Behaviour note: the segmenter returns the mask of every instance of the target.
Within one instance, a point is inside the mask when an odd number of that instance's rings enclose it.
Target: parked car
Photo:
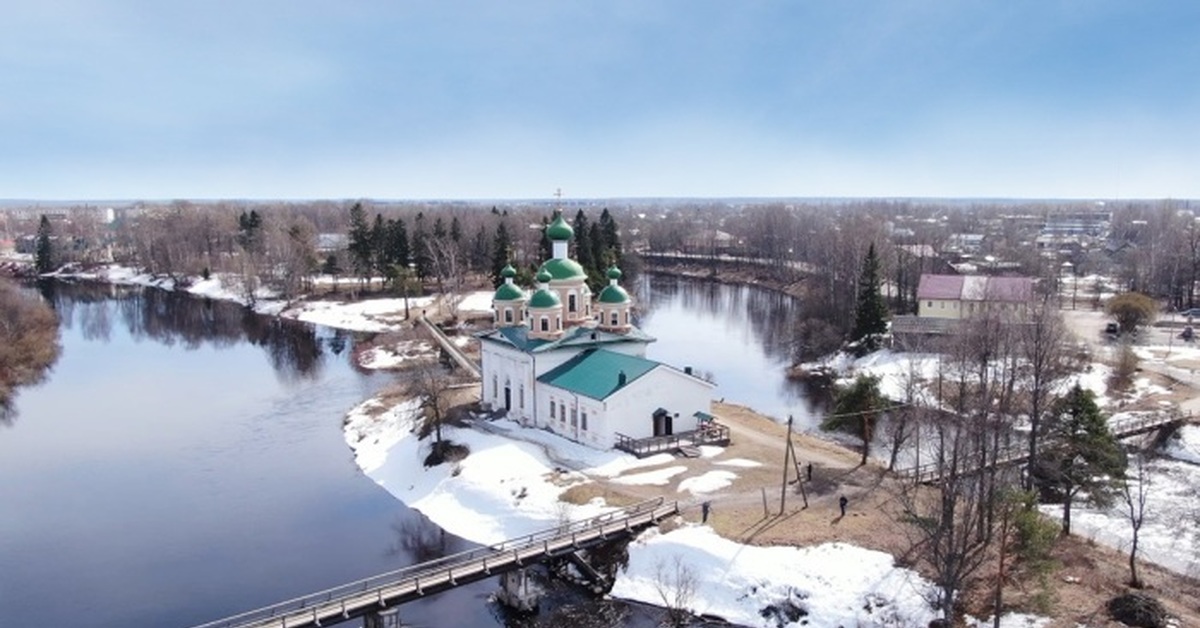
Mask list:
[[[1181,317],[1188,318],[1200,318],[1200,308],[1191,308],[1191,309],[1180,311],[1179,314]]]
[[[1118,323],[1114,322],[1110,322],[1106,324],[1105,330],[1105,334],[1112,336],[1115,336],[1119,334],[1119,327]]]

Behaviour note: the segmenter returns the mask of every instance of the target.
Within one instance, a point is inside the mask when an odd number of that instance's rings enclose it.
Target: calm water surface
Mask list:
[[[341,417],[388,382],[388,376],[360,374],[348,364],[353,340],[345,334],[248,314],[238,306],[152,290],[60,285],[50,296],[61,317],[63,353],[46,384],[19,393],[16,418],[0,431],[0,626],[148,627],[188,626],[468,548],[389,495],[359,471],[342,436]],[[712,374],[720,396],[778,417],[809,414],[802,391],[784,378],[797,311],[795,300],[765,290],[649,275],[637,284],[645,331],[660,339],[649,348],[650,358]],[[504,623],[489,597],[498,585],[489,579],[403,607],[404,621],[417,626],[496,626]],[[654,610],[628,608],[630,625],[654,626]],[[579,603],[570,594],[549,604]]]
[[[467,547],[397,501],[358,470],[340,432],[343,414],[387,382],[387,377],[358,374],[348,364],[351,340],[332,332],[247,314],[240,307],[160,292],[89,286],[61,286],[52,297],[62,320],[62,355],[46,384],[21,391],[17,399],[18,416],[0,431],[0,605],[3,626],[163,627],[192,625],[413,563],[416,539],[433,543],[424,552],[454,552]],[[405,607],[403,618],[418,625],[498,625],[485,601],[496,585],[486,581]]]
[[[813,429],[813,406],[808,402],[803,386],[786,378],[785,371],[792,364],[793,332],[803,313],[798,300],[776,292],[744,285],[728,285],[695,279],[648,274],[640,278],[635,287],[642,314],[639,326],[658,341],[648,347],[647,357],[679,367],[692,366],[700,375],[710,375],[717,385],[715,397],[744,405],[781,420],[793,414],[800,429]]]

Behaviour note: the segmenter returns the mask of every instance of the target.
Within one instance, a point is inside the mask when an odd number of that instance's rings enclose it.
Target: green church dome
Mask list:
[[[555,220],[547,227],[546,233],[548,238],[553,241],[568,241],[572,239],[574,235],[574,230],[565,220],[562,215],[561,210],[555,210]]]
[[[543,265],[539,270],[536,276],[536,281],[540,283],[549,283],[554,277],[552,273]]]
[[[506,264],[506,266],[501,270],[500,275],[503,278],[514,278],[516,275],[516,271],[510,264]]]
[[[512,301],[524,299],[524,292],[517,286],[506,282],[497,289],[494,295],[494,301]]]
[[[542,273],[546,272],[555,280],[560,280],[587,279],[587,273],[579,263],[569,258],[559,259],[556,258],[548,260],[542,264],[539,270],[539,282]]]
[[[597,299],[599,303],[615,304],[630,303],[630,297],[626,290],[619,286],[615,285],[610,285],[603,288],[599,294]]]
[[[614,280],[618,280],[622,277],[622,273],[619,268],[614,265],[609,268],[606,273],[607,278]]]
[[[527,304],[529,308],[546,308],[561,307],[561,301],[556,292],[548,289],[540,289],[531,298]]]

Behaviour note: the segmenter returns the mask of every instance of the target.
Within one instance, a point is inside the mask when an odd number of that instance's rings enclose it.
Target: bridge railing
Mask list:
[[[460,552],[295,598],[200,625],[193,628],[226,628],[269,619],[304,610],[322,604],[396,585],[406,581],[439,576],[456,567],[477,562],[483,559],[508,555],[535,548],[548,547],[550,543],[572,538],[578,534],[595,531],[602,525],[629,520],[655,511],[664,505],[665,498],[658,497],[594,517],[567,523],[495,544]]]
[[[1118,439],[1131,436],[1141,431],[1155,428],[1190,419],[1191,415],[1153,413],[1155,414],[1137,415],[1117,420],[1108,424],[1109,432]],[[940,479],[943,475],[947,475],[949,470],[943,468],[946,463],[934,462],[902,470],[900,474],[907,479],[916,483],[924,483]],[[989,457],[986,466],[1010,464],[1028,459],[1028,451],[1026,445],[1018,444],[1001,449],[994,458]],[[977,458],[960,463],[955,471],[959,475],[970,475],[986,467]]]

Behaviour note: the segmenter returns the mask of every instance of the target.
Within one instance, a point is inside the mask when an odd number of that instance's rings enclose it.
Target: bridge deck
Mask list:
[[[1188,420],[1190,416],[1156,415],[1130,417],[1111,423],[1108,428],[1115,438],[1122,439],[1145,433]],[[957,475],[970,475],[990,467],[1003,467],[1024,462],[1028,459],[1028,449],[1023,445],[1002,449],[992,461],[982,465],[979,461],[970,461],[959,467]],[[940,463],[930,463],[917,467],[904,470],[901,475],[916,483],[933,483],[942,479],[944,466]]]
[[[639,503],[623,510],[549,529],[498,544],[437,559],[201,625],[195,628],[299,628],[334,623],[407,602],[412,600],[598,544],[634,532],[679,512],[678,503],[658,498]]]

